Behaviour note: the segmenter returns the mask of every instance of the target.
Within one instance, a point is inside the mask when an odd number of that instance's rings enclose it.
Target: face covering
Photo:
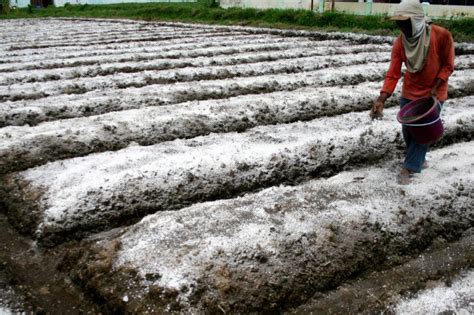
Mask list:
[[[429,50],[430,42],[431,27],[424,15],[424,12],[422,7],[418,0],[407,0],[400,3],[395,13],[395,15],[410,17],[410,19],[412,30],[412,37],[407,37],[402,33],[402,40],[405,53],[407,60],[406,65],[408,72],[415,73],[419,71],[423,68],[426,61]]]

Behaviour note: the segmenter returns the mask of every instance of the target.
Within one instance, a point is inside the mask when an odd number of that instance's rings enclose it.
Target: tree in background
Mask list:
[[[9,1],[11,0],[0,0],[0,14],[5,14],[9,13],[10,9],[10,5]]]
[[[10,9],[10,5],[9,1],[11,0],[0,0],[0,14],[5,14],[9,13]]]
[[[217,0],[199,0],[197,1],[203,4],[208,7],[219,7],[219,1]]]

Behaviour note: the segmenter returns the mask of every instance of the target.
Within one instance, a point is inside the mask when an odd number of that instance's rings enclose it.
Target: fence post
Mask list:
[[[324,13],[325,9],[325,0],[319,0],[319,13]]]
[[[373,0],[366,0],[367,2],[366,1],[365,11],[365,15],[371,15],[372,13],[372,8]]]
[[[423,9],[425,16],[428,16],[430,3],[428,2],[423,1],[422,4]]]

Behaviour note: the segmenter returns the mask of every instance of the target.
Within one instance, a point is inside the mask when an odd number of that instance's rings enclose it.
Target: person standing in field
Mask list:
[[[417,99],[431,95],[439,100],[441,104],[448,98],[448,79],[454,70],[454,44],[451,32],[439,26],[431,24],[430,20],[425,17],[422,6],[418,0],[405,0],[400,3],[391,19],[395,21],[402,33],[394,42],[391,54],[391,62],[379,96],[374,103],[370,113],[371,118],[378,118],[383,116],[383,110],[385,102],[392,94],[401,76],[401,67],[403,62],[406,67],[400,101],[401,108],[410,102]],[[425,159],[428,145],[414,143],[413,138],[403,126],[402,131],[406,146],[406,156],[397,180],[402,184],[408,184],[412,175],[427,167],[427,163]]]

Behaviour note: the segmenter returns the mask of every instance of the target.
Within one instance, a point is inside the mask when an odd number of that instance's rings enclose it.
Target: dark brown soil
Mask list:
[[[359,277],[342,285],[335,290],[317,294],[304,305],[287,312],[291,314],[346,314],[355,313],[360,314],[391,313],[390,306],[396,304],[401,297],[444,283],[448,285],[454,277],[464,270],[474,267],[474,230],[470,229],[464,238],[454,243],[449,243],[442,237],[435,240],[430,248],[418,257],[394,268],[377,271],[371,270],[366,272]]]
[[[7,221],[4,215],[0,213],[0,305],[4,304],[9,309],[16,312],[25,312],[29,314],[100,314],[99,307],[86,298],[82,294],[68,279],[65,273],[58,271],[57,266],[62,248],[57,248],[53,250],[46,250],[38,246],[28,238],[21,236]],[[63,247],[73,246],[71,243]]]

